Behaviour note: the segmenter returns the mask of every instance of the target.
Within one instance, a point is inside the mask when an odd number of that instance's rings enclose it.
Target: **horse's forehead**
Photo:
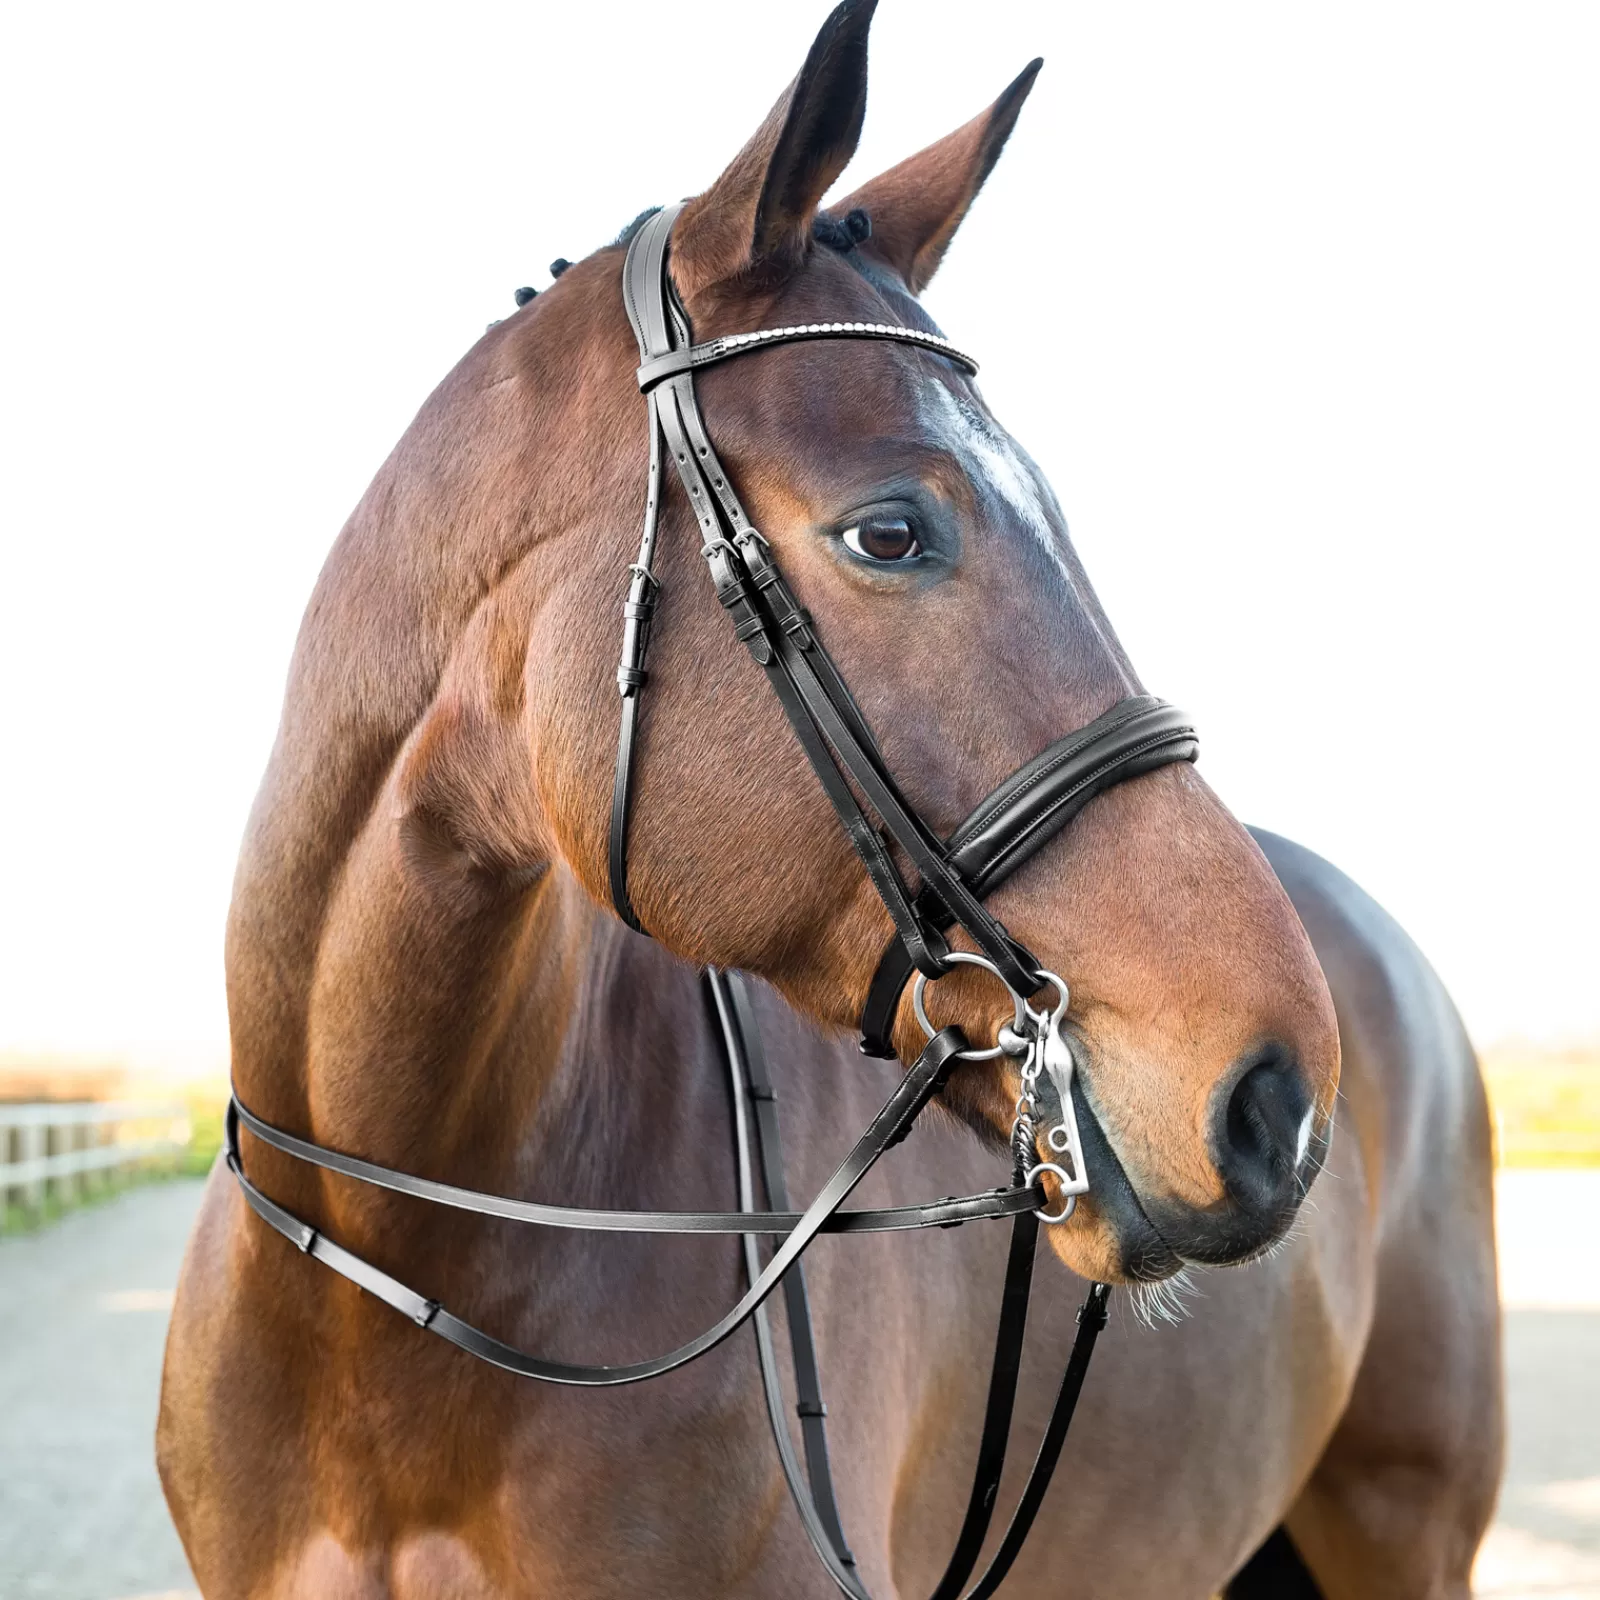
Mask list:
[[[986,411],[940,382],[922,385],[917,398],[919,422],[929,440],[951,455],[974,483],[986,487],[1035,542],[1072,590],[1076,588],[1066,556],[1054,504],[1033,461]]]

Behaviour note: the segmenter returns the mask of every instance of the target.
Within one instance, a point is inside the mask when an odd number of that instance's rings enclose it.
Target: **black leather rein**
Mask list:
[[[465,1352],[519,1376],[579,1387],[616,1387],[658,1377],[712,1350],[753,1317],[765,1398],[783,1470],[806,1532],[831,1579],[850,1600],[870,1600],[843,1535],[829,1465],[821,1390],[800,1257],[819,1233],[957,1226],[977,1218],[1011,1216],[1013,1229],[985,1417],[968,1505],[952,1556],[931,1600],[957,1600],[982,1550],[1006,1458],[1035,1263],[1041,1189],[1022,1181],[1026,1152],[1013,1151],[1013,1185],[988,1194],[878,1211],[841,1212],[842,1202],[882,1155],[904,1137],[955,1064],[967,1040],[955,1027],[937,1032],[811,1205],[799,1216],[787,1210],[776,1102],[743,976],[707,969],[707,999],[719,1030],[733,1110],[740,1210],[733,1213],[591,1211],[513,1200],[423,1179],[315,1144],[276,1127],[231,1099],[225,1126],[225,1160],[256,1215],[300,1250]],[[585,1366],[537,1358],[474,1326],[329,1237],[270,1198],[244,1173],[240,1126],[273,1148],[325,1170],[470,1212],[539,1225],[616,1231],[742,1233],[748,1288],[735,1306],[701,1336],[657,1358],[612,1366]],[[1001,1545],[966,1600],[991,1596],[1022,1547],[1060,1454],[1096,1339],[1106,1323],[1109,1286],[1095,1284],[1079,1313],[1078,1334],[1035,1462]],[[791,1443],[765,1302],[781,1282],[785,1290],[806,1459],[803,1473]],[[753,1166],[760,1166],[772,1211],[755,1210]],[[775,1232],[784,1237],[763,1267],[758,1239]]]

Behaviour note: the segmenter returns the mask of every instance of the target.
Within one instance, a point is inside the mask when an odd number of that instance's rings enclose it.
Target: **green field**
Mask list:
[[[1506,1048],[1486,1051],[1482,1064],[1494,1115],[1500,1165],[1512,1167],[1600,1167],[1600,1054],[1584,1051],[1558,1053]]]

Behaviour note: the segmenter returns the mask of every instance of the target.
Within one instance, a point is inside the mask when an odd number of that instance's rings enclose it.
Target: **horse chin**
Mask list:
[[[1266,1213],[1251,1212],[1230,1204],[1211,1210],[1197,1210],[1148,1199],[1142,1203],[1147,1215],[1188,1264],[1207,1266],[1244,1266],[1270,1255],[1291,1235],[1302,1205],[1325,1161],[1331,1128],[1327,1124],[1310,1135],[1293,1177],[1293,1188],[1282,1202]]]
[[[1326,1124],[1311,1137],[1298,1169],[1293,1201],[1269,1216],[1252,1216],[1247,1223],[1230,1203],[1211,1211],[1173,1204],[1138,1192],[1078,1080],[1072,1095],[1091,1187],[1067,1223],[1045,1230],[1058,1257],[1078,1275],[1101,1281],[1136,1285],[1164,1283],[1193,1266],[1243,1266],[1272,1254],[1290,1234],[1303,1200],[1326,1158],[1330,1129]]]
[[[1073,1100],[1090,1187],[1067,1222],[1044,1230],[1059,1258],[1076,1273],[1091,1280],[1116,1283],[1161,1283],[1182,1271],[1186,1263],[1153,1222],[1094,1111],[1083,1094],[1081,1080],[1073,1082]]]

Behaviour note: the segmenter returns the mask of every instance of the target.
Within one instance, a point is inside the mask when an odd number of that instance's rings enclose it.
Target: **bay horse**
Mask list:
[[[276,1125],[433,1179],[575,1205],[727,1209],[734,1197],[727,1101],[696,966],[743,969],[781,1087],[792,1193],[812,1193],[896,1081],[894,1064],[861,1057],[847,1036],[891,924],[779,710],[706,594],[684,495],[661,504],[660,602],[640,744],[627,885],[646,939],[609,909],[606,829],[616,738],[616,609],[646,467],[633,345],[619,290],[626,240],[591,254],[480,340],[425,405],[337,540],[302,623],[279,734],[242,848],[226,944],[233,1078],[244,1101]],[[1333,866],[1286,840],[1244,829],[1189,765],[1167,765],[1107,792],[989,896],[994,912],[1069,983],[1093,1184],[1068,1221],[1045,1231],[1056,1258],[1036,1299],[1007,1491],[1036,1439],[1084,1278],[1141,1285],[1147,1319],[1115,1318],[1085,1393],[1066,1462],[1004,1593],[1102,1600],[1212,1595],[1462,1600],[1499,1479],[1502,1428],[1488,1115],[1470,1044],[1441,985],[1399,927]],[[435,1340],[265,1229],[224,1169],[213,1171],[184,1263],[168,1341],[157,1440],[162,1484],[206,1597],[804,1597],[830,1592],[785,1493],[747,1337],[644,1386],[591,1392],[522,1382]],[[1042,477],[954,364],[923,348],[793,343],[705,373],[699,387],[723,457],[919,812],[947,834],[1007,772],[1139,688]],[[670,281],[697,336],[835,319],[931,327],[918,300],[1014,126],[1035,67],[973,121],[822,211],[860,135],[872,0],[844,0],[765,123],[673,227]],[[843,1512],[862,1579],[876,1596],[923,1596],[943,1565],[980,1410],[1003,1251],[988,1223],[904,1238],[823,1238],[806,1256]],[[253,1180],[317,1229],[523,1347],[574,1360],[629,1361],[680,1342],[739,1297],[742,1261],[730,1240],[552,1233],[441,1210],[316,1171],[245,1134]],[[1005,1057],[956,1069],[934,1114],[870,1176],[862,1197],[885,1206],[992,1185],[1018,1087]],[[939,1014],[987,1038],[994,993],[966,967],[938,986]],[[922,1037],[905,1003],[893,1039],[908,1061]]]

